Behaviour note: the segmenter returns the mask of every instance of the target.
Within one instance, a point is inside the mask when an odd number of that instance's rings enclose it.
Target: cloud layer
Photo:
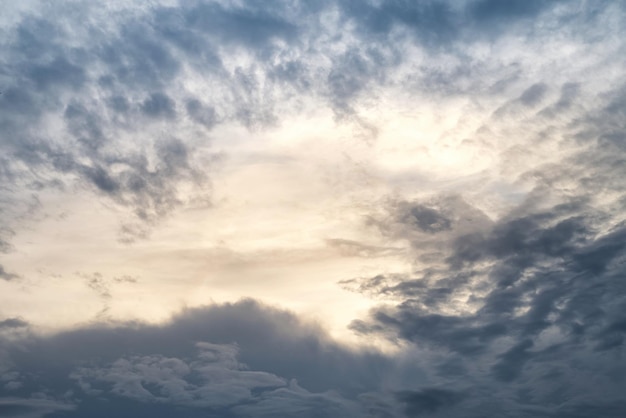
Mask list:
[[[30,405],[27,398],[36,392],[39,398],[67,413],[56,412],[57,416],[87,416],[95,413],[131,416],[140,408],[158,416],[181,413],[191,416],[318,416],[321,410],[326,415],[360,416],[365,413],[358,396],[379,387],[381,377],[390,363],[389,359],[373,352],[357,352],[343,348],[330,340],[317,326],[304,324],[294,314],[265,307],[250,299],[239,303],[185,311],[165,325],[125,324],[84,328],[47,337],[22,336],[17,343],[9,337],[2,340],[4,390],[10,391],[13,396],[5,403],[35,410],[40,406],[35,402]]]

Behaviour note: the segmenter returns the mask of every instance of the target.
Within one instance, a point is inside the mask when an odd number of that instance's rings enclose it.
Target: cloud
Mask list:
[[[8,281],[13,280],[17,278],[19,278],[19,276],[13,273],[7,272],[1,264],[0,267],[0,279],[6,280]]]
[[[415,223],[420,230],[430,233],[434,233],[450,229],[450,220],[433,209],[421,205],[417,205],[410,209],[410,214],[414,219]]]
[[[45,391],[50,398],[69,403],[76,410],[66,416],[88,416],[92,408],[106,400],[108,410],[128,414],[138,406],[128,408],[128,404],[164,405],[161,414],[181,408],[193,415],[201,412],[218,416],[292,416],[299,413],[310,416],[334,416],[338,413],[357,417],[364,413],[356,395],[377,389],[390,359],[373,352],[351,350],[335,343],[317,326],[304,323],[291,313],[263,306],[251,299],[236,303],[186,310],[164,325],[128,324],[91,326],[46,337],[24,336],[16,340],[5,340],[0,343],[12,370],[19,370],[22,385],[13,392],[25,399],[34,391]],[[24,408],[34,408],[38,404],[24,401]],[[7,320],[12,327],[17,320]],[[67,392],[73,394],[64,401]]]
[[[167,46],[154,41],[148,36],[153,29],[139,21],[136,25],[121,26],[122,38],[103,31],[98,36],[98,45],[85,42],[73,50],[65,44],[79,36],[75,28],[26,14],[16,27],[14,39],[6,47],[11,61],[4,66],[10,84],[4,87],[0,102],[8,111],[0,123],[5,134],[1,146],[4,154],[14,159],[7,165],[4,176],[28,189],[30,183],[39,178],[54,179],[62,184],[84,183],[94,191],[110,198],[122,207],[129,207],[141,222],[152,223],[182,203],[175,190],[178,184],[188,181],[202,188],[206,185],[205,179],[193,165],[171,165],[171,152],[191,151],[188,144],[178,146],[176,150],[159,142],[172,142],[159,139],[137,138],[134,133],[139,127],[133,113],[141,112],[150,119],[171,120],[176,116],[176,103],[160,87],[177,74],[179,64]],[[123,87],[144,88],[149,92],[142,102],[128,99]],[[46,124],[52,118],[63,120],[65,126],[49,129]],[[105,109],[111,105],[119,114],[108,117]],[[105,95],[94,95],[89,92],[96,87],[104,89]],[[89,13],[88,8],[75,8],[76,13]],[[104,71],[94,70],[97,63],[103,63]],[[166,160],[162,172],[158,158]],[[136,137],[130,142],[124,143],[129,134]],[[184,171],[192,176],[185,179]],[[28,169],[19,168],[22,162]],[[51,11],[58,14],[62,8]],[[20,198],[16,191],[12,196]]]
[[[407,239],[410,252],[411,273],[382,273],[341,281],[345,287],[380,300],[380,306],[371,311],[369,318],[355,319],[350,328],[363,335],[381,335],[399,344],[409,344],[433,362],[433,373],[442,390],[458,391],[459,380],[480,390],[462,404],[469,417],[476,405],[490,403],[483,390],[501,395],[499,406],[522,416],[566,416],[566,398],[585,399],[610,416],[623,399],[624,379],[608,377],[623,347],[624,335],[623,319],[624,289],[619,278],[623,276],[625,256],[622,185],[610,180],[624,170],[620,157],[614,157],[623,126],[616,118],[622,95],[606,94],[582,114],[576,104],[583,100],[579,83],[563,83],[553,102],[550,87],[542,81],[531,85],[495,112],[489,126],[494,130],[501,124],[533,127],[527,144],[546,142],[555,121],[545,118],[560,118],[570,125],[571,132],[559,141],[560,148],[571,150],[566,157],[530,168],[521,165],[515,175],[531,187],[525,198],[510,204],[502,213],[492,216],[462,199],[438,197],[413,201],[390,200],[382,214],[371,215],[379,233],[397,243]],[[588,386],[571,382],[592,370],[604,376],[602,388],[590,394]],[[418,392],[415,403],[425,410],[440,404]],[[518,14],[535,13],[535,9],[515,9]],[[499,381],[516,388],[516,392],[500,386]],[[407,403],[407,414],[418,414],[414,409]]]
[[[297,38],[297,26],[278,15],[274,9],[272,14],[262,10],[256,9],[249,4],[242,8],[234,7],[226,8],[218,4],[199,4],[186,11],[186,21],[193,27],[217,37],[220,41],[241,43],[249,47],[256,48],[266,47],[275,39],[291,40]]]
[[[4,416],[12,418],[40,418],[55,412],[62,411],[70,411],[74,409],[74,406],[70,404],[47,399],[42,396],[41,397],[28,399],[24,398],[14,398],[10,397],[6,398],[0,398],[0,413]]]
[[[176,115],[175,104],[168,96],[162,93],[152,93],[149,98],[145,99],[141,107],[143,112],[150,117],[158,118],[173,119]]]
[[[1,321],[0,322],[0,329],[5,328],[21,328],[26,327],[30,324],[29,323],[20,318],[8,318]]]
[[[175,132],[214,128],[219,124],[236,121],[252,129],[276,125],[288,109],[298,109],[304,101],[317,100],[333,109],[339,120],[354,124],[368,141],[378,136],[378,127],[360,114],[361,103],[373,97],[380,87],[405,85],[416,91],[459,92],[468,79],[478,79],[485,71],[477,59],[455,55],[456,69],[449,73],[451,55],[440,52],[483,40],[480,28],[517,19],[536,18],[557,5],[545,1],[505,2],[488,0],[463,2],[430,1],[417,4],[395,1],[378,3],[342,1],[335,6],[327,3],[284,2],[283,6],[264,10],[246,1],[238,5],[202,3],[172,7],[156,4],[148,9],[120,5],[106,13],[85,4],[77,7],[64,4],[23,11],[9,29],[11,39],[4,47],[3,84],[0,107],[6,111],[0,121],[3,154],[8,158],[2,177],[28,191],[43,178],[69,188],[79,185],[130,211],[128,218],[123,216],[121,234],[123,242],[143,237],[158,220],[197,199],[178,190],[189,189],[206,201],[211,192],[208,179],[201,175],[200,151],[208,146],[208,137],[183,143],[189,164],[174,171],[159,171],[160,143],[168,138],[182,139]],[[539,81],[518,98],[522,105],[538,104],[549,87]],[[564,89],[564,97],[553,109],[563,108],[574,97]],[[431,54],[433,62],[415,61],[415,52]],[[329,48],[327,31],[340,34]],[[416,74],[408,79],[393,74],[409,71]],[[324,16],[337,12],[336,26]],[[561,11],[568,16],[576,12],[572,6]],[[13,198],[23,199],[23,192],[9,192]],[[414,38],[406,39],[396,31],[411,33]],[[200,78],[206,82],[202,88],[197,88]],[[61,126],[49,122],[63,119]],[[75,18],[85,25],[73,25]]]
[[[558,365],[561,375],[551,378],[575,397],[582,396],[583,389],[567,382],[582,371],[567,364],[565,358],[576,358],[594,369],[607,373],[614,365],[613,360],[596,358],[593,351],[619,353],[623,346],[623,316],[619,311],[624,303],[622,284],[624,249],[623,243],[624,226],[620,223],[601,232],[601,226],[618,213],[601,215],[585,204],[560,204],[545,210],[537,210],[503,219],[478,232],[452,238],[451,254],[442,258],[417,258],[414,275],[382,275],[345,282],[353,289],[391,302],[372,311],[369,319],[354,320],[351,328],[362,334],[378,334],[413,344],[425,353],[445,352],[448,359],[441,359],[440,379],[451,384],[458,379],[458,373],[478,379],[487,385],[493,379],[525,387],[533,385],[544,364]],[[605,387],[624,388],[625,380],[608,380]],[[486,375],[472,364],[489,364],[490,370]],[[445,365],[457,357],[460,363],[451,370]],[[611,389],[610,399],[617,402],[621,396]],[[596,394],[598,405],[603,404],[605,395]],[[415,245],[414,250],[417,254],[428,249]],[[412,219],[398,218],[411,227]],[[550,396],[547,388],[543,402],[549,402]]]
[[[471,3],[470,8],[474,18],[480,21],[492,21],[535,17],[535,16],[548,7],[552,5],[550,2],[542,0],[520,1],[516,0],[512,1],[492,0],[479,0]]]
[[[236,404],[249,400],[252,396],[252,390],[265,391],[278,387],[285,386],[285,381],[271,374],[245,370],[245,366],[238,363],[236,345],[218,345],[207,343],[197,343],[198,355],[189,363],[176,358],[168,358],[158,355],[126,358],[122,358],[103,368],[81,368],[71,373],[71,378],[77,380],[80,386],[85,388],[87,392],[102,393],[101,390],[91,389],[101,383],[109,383],[111,387],[110,392],[116,395],[147,403],[159,402],[175,404],[191,407],[202,407],[219,408]]]
[[[418,391],[412,391],[398,392],[396,395],[398,400],[404,404],[406,409],[406,413],[408,417],[415,417],[420,415],[433,413],[443,408],[452,406],[462,400],[463,396],[462,394],[452,391],[434,388],[426,388]]]

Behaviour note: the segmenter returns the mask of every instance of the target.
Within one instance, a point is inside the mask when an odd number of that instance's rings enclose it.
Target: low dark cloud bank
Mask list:
[[[3,400],[1,406],[8,416],[20,416],[20,411],[36,413],[44,404],[59,410],[48,416],[134,416],[138,414],[230,417],[249,416],[367,416],[367,397],[380,388],[382,377],[391,364],[390,358],[371,352],[356,352],[336,344],[317,326],[304,323],[291,313],[262,306],[251,299],[239,303],[186,310],[166,325],[152,326],[138,323],[114,325],[95,325],[47,337],[5,334],[0,343],[0,361]],[[0,322],[0,331],[27,325],[19,319],[8,319]]]

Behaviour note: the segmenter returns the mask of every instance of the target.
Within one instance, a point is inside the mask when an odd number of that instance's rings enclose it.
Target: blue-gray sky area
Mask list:
[[[626,3],[600,0],[441,0],[109,1],[6,1],[0,14],[0,416],[11,418],[183,417],[448,418],[624,418],[626,408]]]

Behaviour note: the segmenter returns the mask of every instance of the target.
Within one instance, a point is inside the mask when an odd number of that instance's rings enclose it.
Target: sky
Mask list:
[[[0,18],[0,416],[12,418],[159,417],[464,418],[624,418],[626,409],[626,4],[616,0],[316,0],[228,1],[175,0],[25,1],[3,3]]]

